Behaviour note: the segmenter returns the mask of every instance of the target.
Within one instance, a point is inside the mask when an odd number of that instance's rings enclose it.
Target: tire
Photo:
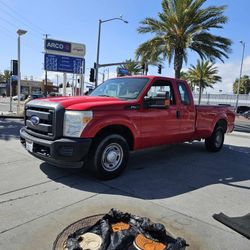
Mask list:
[[[205,146],[207,150],[207,151],[212,152],[216,152],[220,151],[223,146],[224,140],[224,131],[222,127],[215,127],[215,128],[212,134],[209,138],[205,139]]]
[[[100,179],[106,180],[115,178],[121,174],[125,168],[127,164],[129,157],[129,149],[128,144],[125,138],[120,135],[116,134],[110,134],[112,135],[107,135],[101,138],[95,142],[92,148],[90,153],[89,164],[88,164],[94,174]]]

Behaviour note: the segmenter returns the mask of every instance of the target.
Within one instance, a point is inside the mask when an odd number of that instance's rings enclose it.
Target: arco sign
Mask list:
[[[69,53],[71,52],[71,43],[59,41],[48,39],[45,42],[45,49],[48,50],[59,51]]]
[[[76,43],[51,39],[46,39],[45,42],[45,49],[46,53],[53,53],[65,55],[69,56],[73,56],[84,57],[86,53],[86,49],[84,44]]]

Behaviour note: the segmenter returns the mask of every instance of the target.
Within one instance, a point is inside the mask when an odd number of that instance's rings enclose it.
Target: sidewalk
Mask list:
[[[19,114],[16,113],[18,112],[1,111],[0,112],[0,119],[11,118],[18,119],[22,119],[24,118],[22,113],[21,115]]]

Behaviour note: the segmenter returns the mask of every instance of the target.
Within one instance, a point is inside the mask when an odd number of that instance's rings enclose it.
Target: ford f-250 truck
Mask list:
[[[90,95],[77,97],[57,97],[29,101],[25,109],[25,125],[20,132],[21,142],[32,155],[53,165],[61,167],[78,168],[85,165],[95,172],[101,179],[108,179],[116,177],[123,171],[127,164],[130,151],[167,144],[204,139],[207,151],[216,152],[222,148],[224,140],[224,133],[233,131],[235,115],[234,111],[229,106],[195,106],[189,86],[185,81],[176,79],[152,76],[133,76],[111,79],[98,86]]]

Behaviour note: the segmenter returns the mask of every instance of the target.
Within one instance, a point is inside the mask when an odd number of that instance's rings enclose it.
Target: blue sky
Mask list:
[[[93,64],[96,59],[96,54],[98,23],[99,18],[104,20],[122,15],[129,22],[128,25],[118,20],[102,24],[101,42],[100,63],[120,62],[130,58],[134,58],[134,51],[139,45],[151,36],[138,34],[136,30],[140,22],[146,17],[157,17],[157,13],[161,10],[161,0],[128,0],[124,1],[116,0],[73,0],[69,1],[63,0],[38,0],[34,1],[26,0],[0,0],[0,71],[10,68],[10,59],[17,59],[17,38],[16,31],[20,28],[28,31],[26,35],[21,38],[21,65],[22,76],[32,77],[35,79],[42,79],[44,74],[43,67],[43,34],[48,33],[51,38],[68,41],[82,43],[86,44],[86,78],[88,81],[89,75],[89,69]],[[216,85],[213,91],[218,92],[221,88],[224,92],[230,92],[232,84],[235,78],[239,76],[239,71],[242,52],[242,47],[239,41],[241,40],[245,41],[246,45],[243,73],[250,75],[250,52],[249,17],[250,1],[244,0],[229,0],[225,1],[221,0],[208,0],[206,5],[229,5],[225,13],[229,19],[228,23],[220,30],[214,32],[229,38],[233,41],[232,52],[229,59],[225,61],[225,65],[218,61],[219,74],[223,77],[223,82]],[[183,67],[188,68],[190,64],[195,64],[198,57],[195,53],[189,51],[188,58],[188,64]],[[162,75],[173,76],[173,66],[166,63]],[[157,74],[157,69],[150,67],[149,74]],[[55,73],[49,73],[49,78],[55,80]],[[115,72],[114,66],[109,72]]]

